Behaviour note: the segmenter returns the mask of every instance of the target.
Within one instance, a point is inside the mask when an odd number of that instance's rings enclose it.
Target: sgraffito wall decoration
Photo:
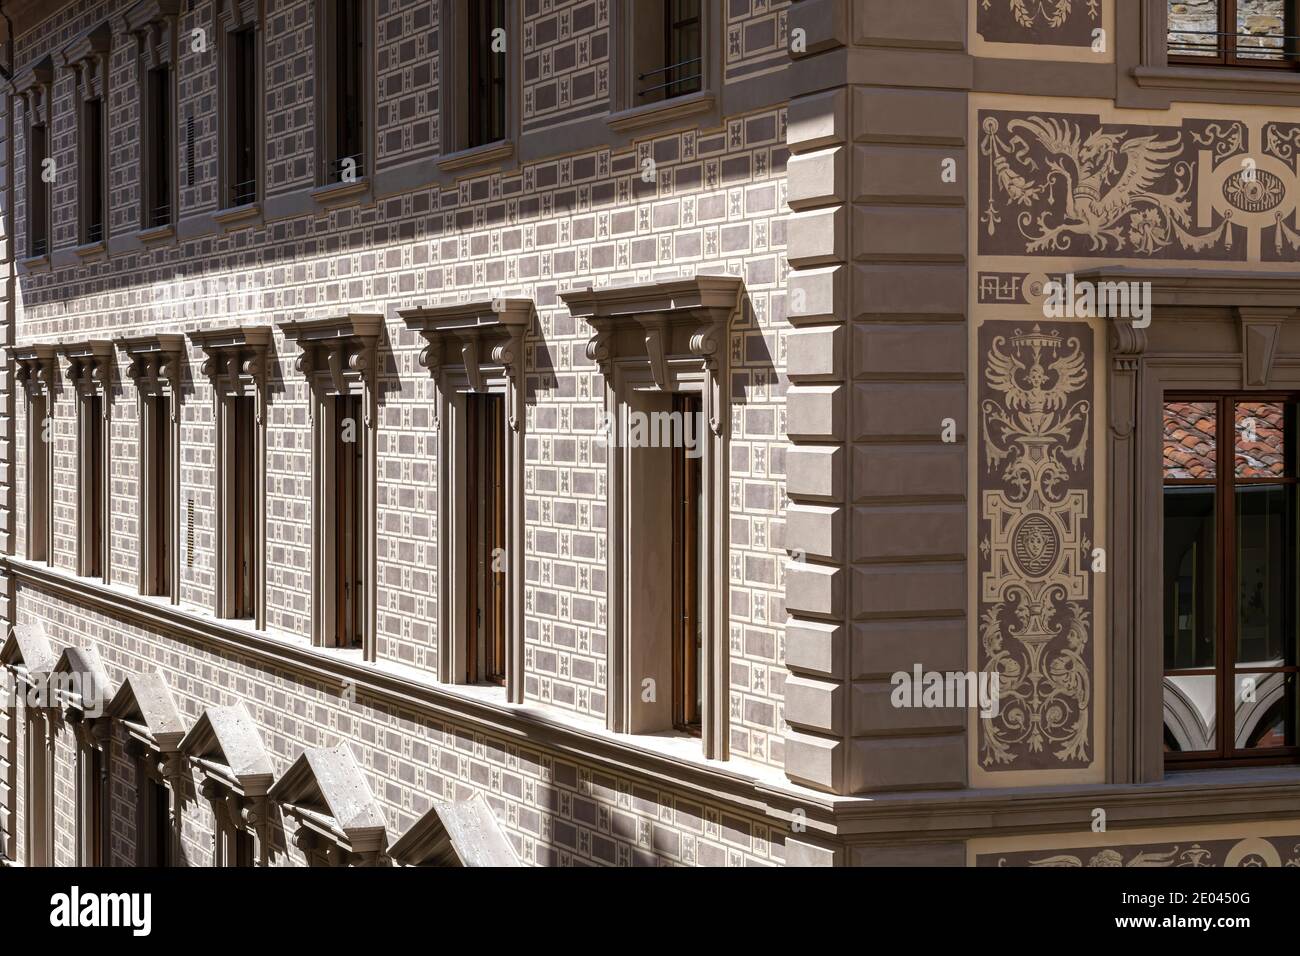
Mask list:
[[[1042,44],[1091,48],[1093,44],[1093,31],[1102,27],[1102,0],[976,0],[976,28],[978,35],[987,41],[1026,44]]]
[[[981,867],[1172,867],[1199,868],[1222,867],[1277,867],[1300,868],[1300,833],[1294,835],[1232,839],[1188,840],[1121,846],[1031,850],[1027,851],[976,854],[975,865]]]
[[[986,110],[979,113],[979,211],[978,246],[980,254],[1104,259],[1300,262],[1300,155],[1300,124],[1228,119],[1185,119],[1177,127],[1105,122],[1097,115]]]
[[[1017,323],[997,321],[980,326],[979,351],[983,368],[978,389],[979,438],[978,469],[978,664],[981,671],[998,676],[1000,711],[978,721],[977,760],[988,772],[1088,768],[1095,756],[1093,602],[1091,565],[1092,521],[1093,332],[1086,322]]]

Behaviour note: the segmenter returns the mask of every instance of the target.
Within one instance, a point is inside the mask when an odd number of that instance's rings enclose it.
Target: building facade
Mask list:
[[[6,263],[0,538],[7,692],[0,741],[3,859],[24,865],[1300,865],[1295,401],[1300,392],[1300,110],[1294,6],[1282,0],[794,0],[189,0],[8,1],[0,174]],[[998,689],[993,711],[942,696],[900,707],[900,674]]]

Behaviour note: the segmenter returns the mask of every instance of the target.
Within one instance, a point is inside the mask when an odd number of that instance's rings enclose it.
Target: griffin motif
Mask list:
[[[1006,128],[1009,140],[999,135],[1000,125],[994,117],[985,118],[981,154],[990,157],[988,205],[981,217],[993,236],[1001,219],[993,200],[998,190],[1014,205],[1026,208],[1016,219],[1030,254],[1069,250],[1075,237],[1088,239],[1091,253],[1130,249],[1149,256],[1177,241],[1187,250],[1201,251],[1212,247],[1225,237],[1231,243],[1228,217],[1207,235],[1194,235],[1189,193],[1193,185],[1192,164],[1183,158],[1186,146],[1180,133],[1165,137],[1158,133],[1133,135],[1128,131],[1100,127],[1088,133],[1077,123],[1064,118],[1032,116],[1010,120]],[[1036,214],[1031,211],[1046,196],[1046,207]],[[1056,202],[1057,188],[1064,189],[1063,203]]]

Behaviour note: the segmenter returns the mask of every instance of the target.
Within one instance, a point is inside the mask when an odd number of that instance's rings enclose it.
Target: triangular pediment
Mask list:
[[[235,786],[246,796],[258,796],[268,792],[274,777],[274,766],[264,745],[257,725],[241,702],[230,707],[207,707],[180,743],[180,750],[206,774],[214,775]]]
[[[390,848],[390,855],[398,864],[414,866],[514,867],[520,864],[505,834],[501,829],[489,804],[483,794],[476,794],[467,800],[437,803]]]
[[[345,745],[332,748],[316,748],[305,750],[271,789],[270,798],[312,830],[334,841],[344,848],[358,852],[384,850],[387,842],[385,818],[350,750]]]
[[[18,625],[13,627],[0,648],[0,665],[21,668],[34,675],[41,674],[48,674],[58,660],[58,654],[52,643],[39,625]]]
[[[71,645],[64,648],[51,670],[51,681],[65,703],[93,716],[98,716],[114,696],[114,689],[107,670],[95,648],[79,648]]]
[[[168,753],[176,751],[185,733],[185,727],[178,706],[161,672],[128,674],[109,704],[107,714],[123,723],[133,736],[161,752]]]

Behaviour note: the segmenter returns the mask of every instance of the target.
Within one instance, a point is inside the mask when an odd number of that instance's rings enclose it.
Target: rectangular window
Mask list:
[[[147,76],[147,113],[148,130],[146,142],[148,150],[145,195],[145,227],[150,228],[171,223],[171,171],[172,167],[171,132],[172,125],[170,69],[164,66],[149,70]]]
[[[1296,23],[1297,3],[1293,0],[1208,0],[1198,3],[1168,0],[1168,54],[1170,62],[1205,65],[1254,66],[1295,69],[1300,59]]]
[[[48,129],[43,123],[29,127],[30,145],[30,159],[28,167],[28,217],[27,221],[29,254],[32,258],[49,254],[50,207],[49,184],[43,176],[49,156]]]
[[[167,787],[153,780],[148,780],[145,785],[147,805],[147,851],[145,865],[152,867],[169,867],[171,859],[171,846],[172,830],[170,816],[170,795]]]
[[[81,147],[82,163],[80,186],[83,191],[83,219],[82,242],[88,244],[104,241],[105,205],[106,190],[105,183],[103,106],[102,98],[87,100],[83,105],[83,123],[80,131],[82,139]]]
[[[229,506],[231,510],[229,544],[232,549],[232,616],[236,618],[253,618],[256,614],[256,554],[257,530],[256,526],[257,464],[255,437],[254,399],[250,397],[235,397],[229,400],[230,435],[228,468],[232,485]]]
[[[142,552],[143,568],[141,593],[170,597],[174,531],[172,523],[173,507],[173,467],[172,428],[169,396],[159,395],[146,398],[142,438],[144,494],[145,511],[142,530],[143,544]]]
[[[355,648],[362,647],[363,627],[362,557],[363,553],[363,459],[361,397],[356,395],[332,396],[334,409],[333,450],[333,533],[334,635],[333,646]]]
[[[104,763],[103,752],[93,747],[88,747],[83,750],[84,765],[82,823],[81,843],[79,865],[97,867],[103,865],[104,819],[104,798],[102,778]]]
[[[1297,739],[1297,710],[1300,703],[1300,560],[1298,550],[1296,443],[1300,407],[1291,397],[1225,396],[1172,396],[1164,405],[1164,739],[1168,762],[1179,766],[1234,762],[1294,762],[1300,755]]]
[[[48,749],[48,727],[43,717],[33,713],[29,705],[26,717],[25,775],[26,789],[26,866],[52,866],[53,844],[53,817],[50,764],[51,755]]]
[[[504,557],[506,544],[506,501],[504,396],[496,394],[467,395],[466,406],[467,430],[467,488],[476,490],[467,502],[468,575],[467,610],[471,636],[468,651],[466,681],[504,684],[506,659],[506,598]]]
[[[103,398],[98,395],[86,395],[81,398],[80,444],[81,452],[81,474],[79,503],[81,553],[80,558],[82,574],[91,577],[103,576],[104,508],[104,467]]]
[[[635,98],[630,107],[655,102],[701,91],[704,69],[702,42],[701,0],[638,0],[630,4],[631,26],[630,48],[632,55]]]
[[[227,173],[227,203],[230,208],[254,203],[257,199],[257,122],[260,115],[257,102],[258,68],[256,45],[257,34],[251,26],[228,33],[227,39],[227,128],[228,136],[226,161]]]
[[[504,32],[506,25],[505,0],[485,0],[466,4],[466,71],[464,79],[468,100],[464,146],[470,148],[503,140],[506,134],[506,56],[504,52]]]
[[[673,568],[673,685],[674,727],[698,735],[701,728],[702,698],[702,642],[703,634],[700,579],[702,536],[702,459],[680,443],[672,448]],[[676,394],[673,403],[673,411],[679,421],[699,421],[702,406],[699,396]]]
[[[50,455],[52,443],[47,438],[48,395],[35,394],[30,397],[28,408],[26,496],[27,500],[27,558],[33,561],[48,561]]]
[[[321,17],[322,82],[325,95],[321,101],[323,125],[321,132],[323,161],[322,184],[330,184],[355,180],[365,175],[365,96],[366,90],[365,45],[366,39],[365,0],[330,0],[320,5]]]

